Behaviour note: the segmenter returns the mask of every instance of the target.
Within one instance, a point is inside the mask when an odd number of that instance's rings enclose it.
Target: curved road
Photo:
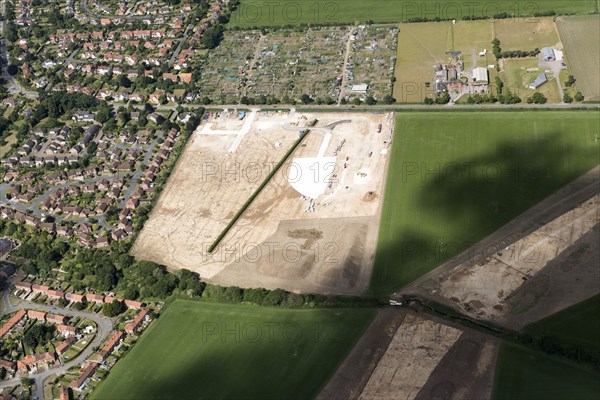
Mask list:
[[[77,181],[69,181],[51,186],[43,193],[28,203],[13,200],[9,200],[6,196],[7,191],[11,188],[11,183],[0,183],[0,205],[5,205],[13,209],[26,213],[30,210],[31,214],[41,219],[46,212],[40,209],[40,205],[49,197],[58,190],[72,186],[80,186],[89,183],[96,183],[105,179],[111,181],[119,177],[119,172],[115,175],[102,175]],[[138,166],[129,180],[129,184],[123,193],[117,207],[123,209],[130,198],[134,190],[137,186],[137,182],[145,171],[141,165],[148,165],[158,145],[159,140],[164,139],[166,133],[163,129],[156,132],[156,137],[149,145],[135,145],[127,147],[121,144],[115,145],[115,148],[125,151],[130,150],[140,150],[144,152],[144,156],[143,161],[137,163]],[[97,219],[99,225],[108,231],[110,231],[103,214],[90,216]],[[51,214],[54,218],[57,224],[64,220],[68,220],[69,216],[61,216],[57,214]]]
[[[44,381],[53,375],[62,373],[71,367],[83,363],[94,351],[93,349],[104,342],[113,329],[113,322],[110,318],[95,314],[68,309],[37,304],[26,301],[22,301],[19,305],[11,305],[9,298],[9,288],[4,292],[2,300],[6,306],[0,315],[5,315],[23,309],[28,309],[59,314],[71,317],[85,318],[94,321],[97,325],[97,331],[95,337],[81,353],[75,358],[66,363],[62,364],[58,367],[49,369],[49,370],[29,375],[28,377],[36,380],[36,383],[34,396],[40,399],[44,399]],[[12,386],[20,383],[20,378],[14,378],[10,380],[0,382],[0,389]]]

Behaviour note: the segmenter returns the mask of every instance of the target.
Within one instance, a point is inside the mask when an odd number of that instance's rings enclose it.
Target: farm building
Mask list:
[[[352,85],[351,90],[353,93],[358,94],[366,94],[369,88],[369,85],[367,84],[355,84],[357,85]]]
[[[544,61],[553,61],[556,59],[555,54],[553,49],[549,47],[544,47],[541,52]]]
[[[543,72],[538,75],[538,77],[530,84],[529,88],[534,89],[536,89],[543,85],[543,84],[547,82],[547,78],[545,73]]]
[[[477,83],[482,83],[486,84],[489,83],[488,72],[489,71],[485,68],[481,67],[478,67],[473,69],[472,73],[473,77],[473,80]]]

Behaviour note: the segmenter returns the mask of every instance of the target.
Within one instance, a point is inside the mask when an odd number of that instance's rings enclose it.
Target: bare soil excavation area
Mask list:
[[[298,113],[253,111],[243,115],[231,112],[210,113],[192,136],[154,210],[136,242],[132,252],[134,256],[163,264],[173,269],[185,268],[199,273],[203,279],[216,284],[330,294],[359,294],[367,289],[374,258],[385,174],[393,128],[393,114]],[[209,247],[300,136],[308,128],[309,133],[243,214],[214,251],[209,254]]]
[[[460,305],[464,311],[472,315],[489,319],[497,319],[504,314],[505,300],[528,280],[534,276],[561,253],[576,242],[596,225],[599,221],[598,208],[600,204],[600,195],[597,195],[574,209],[564,214],[525,237],[508,246],[503,250],[475,265],[468,264],[457,268],[441,283],[440,294]]]
[[[475,330],[401,307],[380,308],[377,316],[329,382],[318,396],[317,400],[398,399],[432,400],[452,399],[459,400],[484,399],[491,398],[495,366],[500,340]]]
[[[414,399],[421,390],[438,364],[462,334],[461,330],[412,314],[407,314],[391,341],[385,353],[380,360],[358,399],[364,400],[373,399]]]

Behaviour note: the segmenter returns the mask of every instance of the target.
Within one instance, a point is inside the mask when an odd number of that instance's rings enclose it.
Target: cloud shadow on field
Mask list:
[[[562,187],[600,164],[599,144],[593,143],[588,147],[574,145],[559,131],[545,134],[543,138],[520,139],[517,144],[508,139],[495,146],[493,150],[472,158],[459,159],[449,163],[441,163],[421,174],[417,165],[415,175],[408,177],[414,181],[393,182],[389,179],[385,196],[397,197],[404,190],[413,190],[415,194],[408,205],[388,213],[398,215],[396,222],[388,220],[393,216],[386,215],[385,210],[390,204],[384,204],[379,244],[370,288],[373,295],[385,296],[400,289],[478,242]],[[390,168],[400,165],[390,162]],[[415,178],[419,187],[415,191]],[[394,175],[389,171],[389,177]]]
[[[249,306],[185,301],[176,301],[153,324],[131,351],[115,366],[107,380],[101,384],[93,399],[242,399],[268,400],[313,398],[326,383],[346,354],[375,316],[374,309],[327,309],[291,310]]]

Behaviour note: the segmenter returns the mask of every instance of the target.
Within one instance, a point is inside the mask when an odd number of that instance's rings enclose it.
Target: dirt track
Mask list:
[[[202,124],[190,140],[175,170],[135,245],[133,251],[134,256],[158,262],[174,269],[185,268],[195,271],[210,282],[229,286],[279,288],[300,292],[332,294],[360,294],[367,289],[375,253],[382,195],[393,123],[392,114],[329,114],[259,113],[247,116],[243,122],[236,116],[213,116]],[[298,131],[315,120],[319,120],[291,158],[268,184],[231,230],[214,253],[208,254],[207,249],[250,195],[298,137]]]

